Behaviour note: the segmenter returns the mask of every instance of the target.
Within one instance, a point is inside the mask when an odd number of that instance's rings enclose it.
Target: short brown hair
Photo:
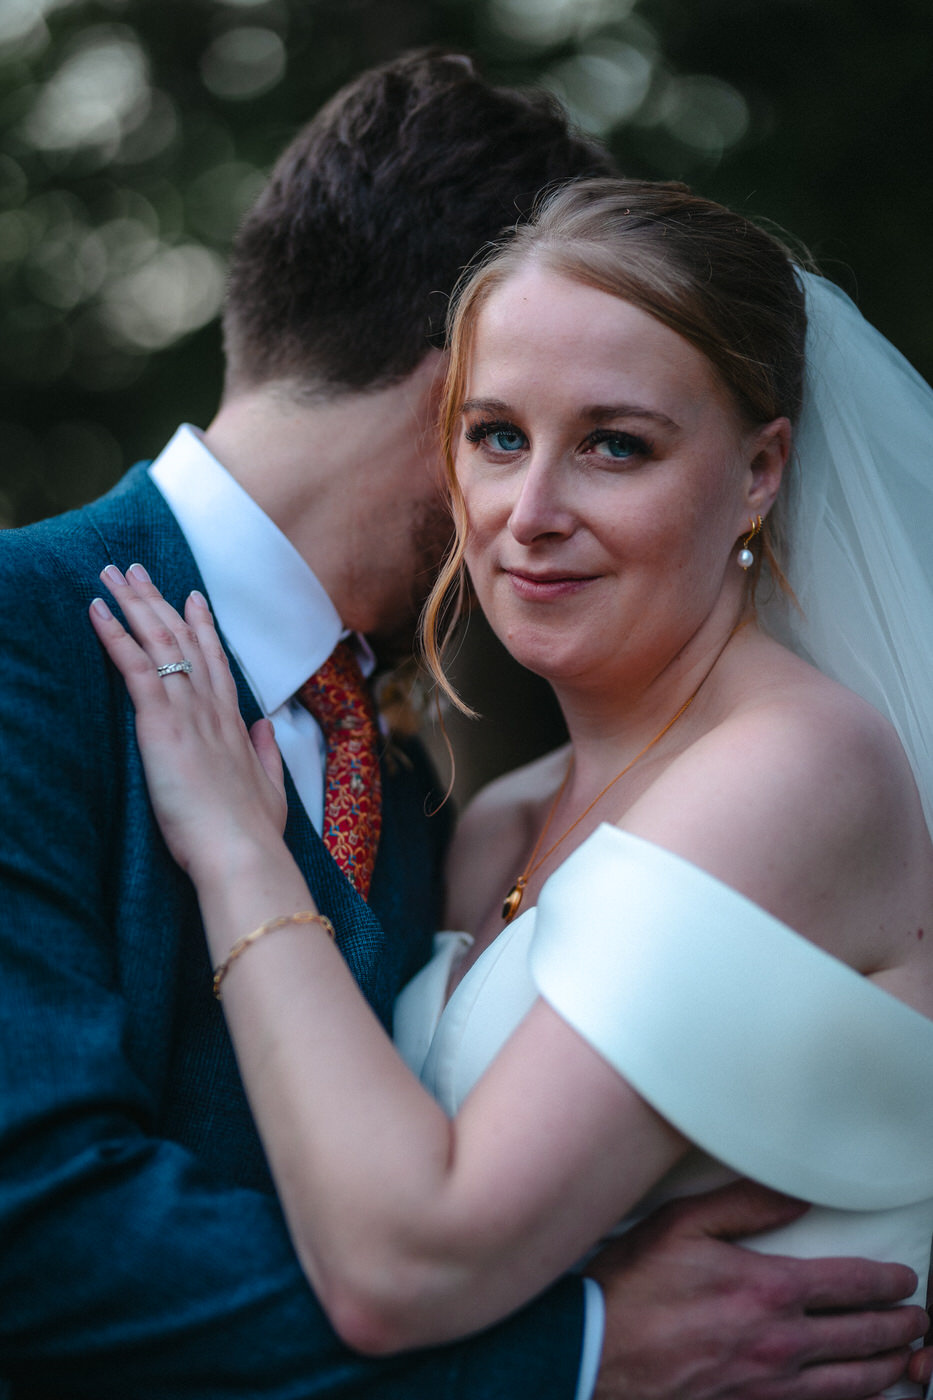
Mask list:
[[[465,265],[480,248],[529,210],[541,188],[578,175],[612,172],[612,162],[600,146],[573,132],[562,109],[547,94],[492,87],[478,75],[468,57],[426,49],[366,72],[341,90],[301,131],[277,162],[267,187],[241,228],[233,250],[224,325],[230,387],[250,386],[285,377],[320,393],[382,387],[404,378],[443,337],[450,293]]]

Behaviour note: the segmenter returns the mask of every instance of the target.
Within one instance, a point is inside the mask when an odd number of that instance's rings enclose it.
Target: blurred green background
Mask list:
[[[581,124],[605,138],[629,173],[679,178],[791,230],[928,377],[933,373],[930,273],[933,6],[926,0],[511,0],[0,0],[0,522],[17,525],[98,495],[135,459],[155,454],[180,420],[206,423],[217,400],[220,377],[218,315],[229,238],[280,147],[333,90],[359,70],[410,46],[433,42],[463,46],[497,82],[548,84],[564,98]]]
[[[436,42],[469,50],[495,82],[548,85],[563,98],[580,124],[607,141],[627,173],[678,179],[792,232],[929,379],[933,374],[930,304],[933,9],[929,0],[546,0],[0,0],[0,525],[17,525],[77,505],[106,489],[134,459],[154,455],[183,419],[204,426],[217,403],[221,373],[218,322],[226,252],[235,227],[280,148],[331,92],[361,69],[410,47]],[[472,698],[482,705],[503,677],[487,663]]]

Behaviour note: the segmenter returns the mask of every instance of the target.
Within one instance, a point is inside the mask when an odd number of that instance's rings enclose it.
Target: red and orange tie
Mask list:
[[[378,758],[378,732],[374,702],[351,645],[344,639],[337,646],[323,666],[298,690],[297,697],[319,723],[327,747],[323,839],[334,859],[362,897],[366,899],[371,881],[381,826],[381,781]]]

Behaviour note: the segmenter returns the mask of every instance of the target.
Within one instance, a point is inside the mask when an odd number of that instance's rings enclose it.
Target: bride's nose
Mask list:
[[[567,535],[572,531],[574,518],[570,493],[570,483],[561,460],[542,453],[533,454],[517,482],[518,493],[509,515],[508,526],[513,536],[519,543],[527,545],[544,536],[553,535]]]

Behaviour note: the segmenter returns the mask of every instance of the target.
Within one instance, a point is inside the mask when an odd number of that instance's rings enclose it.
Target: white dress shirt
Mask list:
[[[226,643],[266,716],[272,721],[280,751],[308,815],[319,833],[323,824],[325,745],[320,729],[308,711],[294,699],[296,690],[320,667],[346,632],[336,609],[309,566],[287,538],[208,450],[196,428],[183,424],[150,467],[150,475],[166,501],[190,547]],[[584,1333],[576,1400],[591,1400],[599,1367],[605,1322],[603,1293],[592,1279],[584,1279]],[[357,637],[364,675],[372,672],[374,660],[364,638]]]

